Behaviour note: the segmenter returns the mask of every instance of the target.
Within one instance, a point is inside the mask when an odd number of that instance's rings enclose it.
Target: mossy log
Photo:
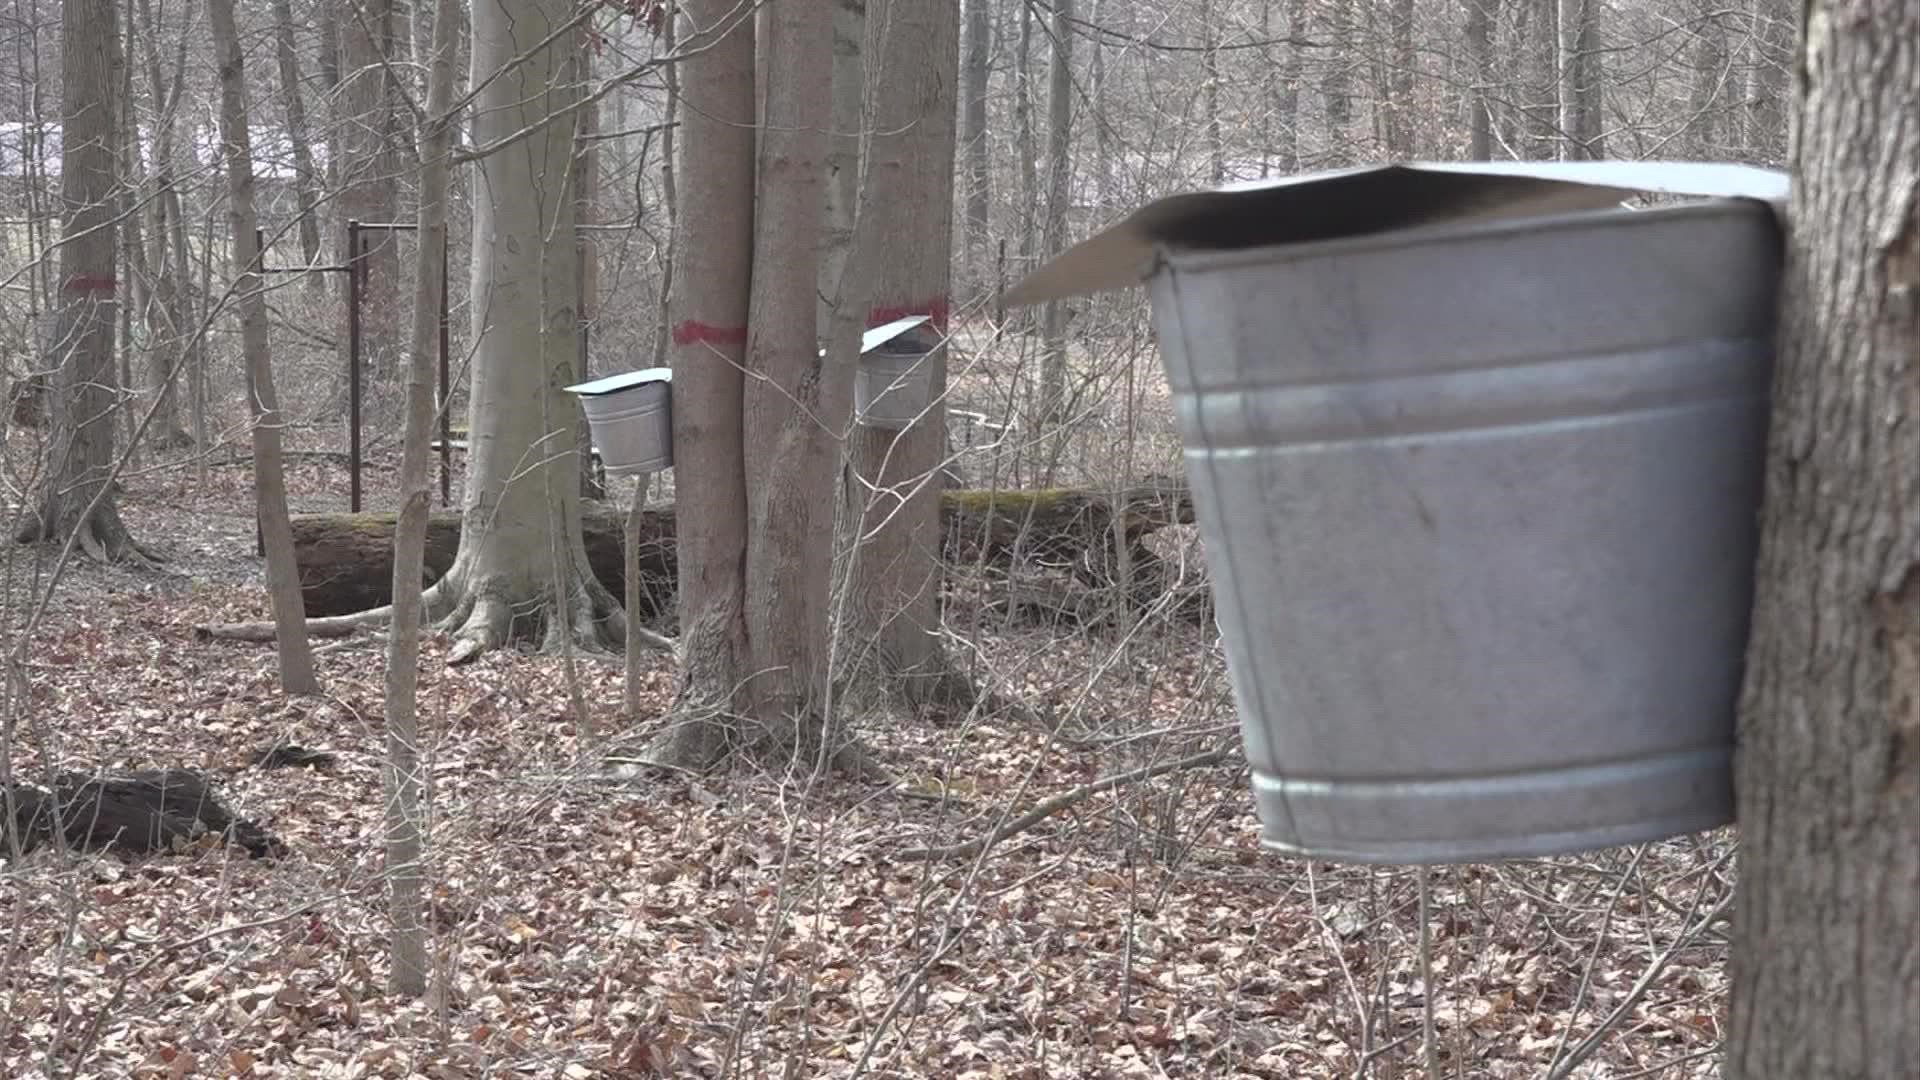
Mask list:
[[[1176,484],[1148,484],[1114,495],[1087,489],[1019,491],[956,490],[943,493],[943,555],[951,564],[1005,567],[1022,562],[1072,567],[1077,576],[1098,580],[1117,559],[1113,525],[1117,512],[1136,567],[1153,560],[1139,540],[1163,526],[1192,522],[1192,506],[1185,488]],[[391,601],[393,513],[293,515],[292,526],[308,617],[346,614],[384,605]],[[640,526],[643,619],[657,617],[671,609],[676,582],[674,509],[670,504],[644,510]],[[593,574],[617,597],[624,595],[623,510],[589,501],[582,508],[586,552]],[[462,519],[456,511],[433,514],[426,539],[423,586],[434,582],[454,564]]]

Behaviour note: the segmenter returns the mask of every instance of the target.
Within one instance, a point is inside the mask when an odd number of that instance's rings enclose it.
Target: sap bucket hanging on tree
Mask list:
[[[1021,304],[1148,281],[1267,847],[1342,862],[1446,863],[1547,855],[1664,838],[1730,822],[1733,724],[1748,625],[1767,422],[1780,238],[1775,212],[1787,180],[1776,172],[1705,163],[1596,163],[1393,165],[1164,198],[1059,256],[1008,295]],[[1635,211],[1621,201],[1647,190],[1709,198]]]
[[[613,375],[564,388],[579,397],[606,473],[615,475],[646,474],[672,467],[671,369],[653,368]]]
[[[926,411],[931,401],[931,353],[940,345],[941,337],[926,314],[896,320],[864,332],[855,381],[855,411],[858,421],[865,426],[886,430],[903,430]]]

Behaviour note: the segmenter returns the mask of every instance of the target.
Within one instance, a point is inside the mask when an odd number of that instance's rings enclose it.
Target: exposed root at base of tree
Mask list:
[[[121,520],[114,502],[109,498],[102,500],[83,521],[78,514],[68,512],[63,500],[43,507],[37,513],[25,516],[15,535],[16,543],[29,544],[47,541],[62,542],[68,535],[74,535],[81,550],[100,563],[131,564],[145,568],[155,568],[166,560],[137,543]]]
[[[860,741],[838,735],[838,725],[829,728],[816,717],[803,722],[783,716],[773,722],[706,709],[694,710],[683,707],[667,717],[667,727],[632,756],[610,759],[613,764],[657,768],[696,774],[710,772],[734,760],[746,759],[782,777],[811,775],[826,750],[826,769],[845,777],[879,783],[892,783],[891,777]],[[823,738],[831,741],[823,748]]]
[[[1162,762],[1095,780],[1043,801],[1025,813],[1007,820],[986,834],[958,844],[935,847],[911,848],[895,852],[894,858],[912,860],[933,860],[974,856],[1000,841],[1029,829],[1043,820],[1107,790],[1147,780],[1174,771],[1211,766],[1225,762],[1237,747],[1237,742],[1183,758]]]
[[[637,633],[648,646],[670,653],[675,647],[674,640],[629,622],[611,594],[594,582],[577,585],[565,620],[555,617],[551,595],[511,603],[498,589],[472,589],[451,597],[445,579],[423,592],[424,622],[455,639],[448,659],[451,664],[464,663],[489,650],[541,632],[543,649],[556,650],[561,644],[560,629],[567,627],[567,644],[582,651],[603,655],[622,650],[625,633]],[[307,633],[312,637],[329,638],[347,637],[359,630],[384,626],[391,620],[392,606],[387,605],[356,613],[306,620]],[[277,640],[272,621],[200,625],[194,631],[196,638],[268,643]]]

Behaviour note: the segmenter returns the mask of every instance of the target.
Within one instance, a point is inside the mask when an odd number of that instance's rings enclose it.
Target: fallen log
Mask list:
[[[1115,520],[1137,567],[1153,561],[1140,539],[1160,528],[1193,522],[1191,500],[1183,485],[1161,483],[1130,488],[1116,495],[1089,489],[1054,489],[1030,491],[955,490],[942,493],[943,557],[951,564],[1008,567],[1020,564],[1071,566],[1083,579],[1116,562]],[[341,615],[390,604],[394,513],[294,514],[292,529],[308,617]],[[665,504],[642,511],[640,526],[641,618],[653,618],[671,611],[676,585],[674,507]],[[616,598],[624,595],[623,511],[594,501],[582,506],[584,540],[590,569]],[[451,568],[458,548],[461,520],[458,512],[440,512],[430,518],[424,557],[423,588]]]

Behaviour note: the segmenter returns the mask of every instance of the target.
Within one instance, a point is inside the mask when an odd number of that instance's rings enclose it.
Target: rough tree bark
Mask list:
[[[473,71],[499,73],[476,96],[472,138],[481,146],[533,127],[534,133],[480,159],[474,182],[472,303],[475,346],[469,427],[472,452],[460,552],[451,571],[425,597],[427,616],[456,637],[448,659],[457,664],[519,636],[539,636],[549,648],[564,641],[595,651],[620,648],[625,629],[618,603],[585,569],[576,468],[575,403],[563,390],[573,376],[578,343],[574,195],[569,179],[575,139],[569,108],[577,99],[578,86],[567,80],[571,35],[553,35],[572,15],[568,0],[502,0],[473,8]]]
[[[801,764],[841,758],[829,682],[834,641],[829,614],[838,437],[850,412],[851,366],[843,356],[819,353],[817,281],[803,270],[816,264],[821,243],[832,105],[833,12],[830,6],[785,4],[768,8],[766,113],[761,136],[746,357],[743,444],[747,483],[746,622],[754,667],[745,688],[757,724],[775,737],[774,747],[805,751]]]
[[[117,0],[63,0],[62,10],[62,214],[54,348],[59,354],[46,359],[45,366],[55,369],[52,462],[42,483],[36,512],[23,515],[17,539],[23,542],[74,537],[86,553],[106,561],[145,557],[122,523],[108,482],[114,454],[117,377],[115,369],[116,215],[115,91],[117,86]]]
[[[1920,53],[1920,2],[1896,0],[1851,4],[1813,0],[1796,70],[1800,103],[1794,133],[1794,173],[1754,629],[1747,666],[1736,774],[1741,845],[1727,1073],[1731,1079],[1909,1077],[1920,1052],[1920,821],[1920,516],[1920,217]]]
[[[676,6],[685,22],[678,40],[689,58],[679,67],[680,172],[700,179],[682,192],[678,210],[669,314],[676,474],[701,477],[700,483],[675,485],[680,520],[678,569],[681,616],[679,688],[670,724],[642,755],[661,763],[699,768],[712,765],[732,748],[731,725],[741,713],[739,691],[750,660],[746,633],[744,567],[747,555],[747,480],[743,444],[743,377],[754,226],[754,28],[731,0],[688,0]]]
[[[220,120],[236,293],[241,316],[243,353],[246,364],[257,515],[267,562],[267,576],[275,624],[281,684],[287,693],[311,694],[319,691],[305,625],[301,587],[288,514],[281,450],[281,418],[272,373],[264,282],[259,270],[261,253],[257,239],[251,140],[247,113],[244,63],[234,19],[234,0],[208,0],[208,14],[220,70]]]
[[[817,322],[825,348],[829,329],[842,296],[842,285],[853,252],[862,148],[872,135],[866,130],[866,68],[864,62],[870,0],[833,0],[832,119],[826,162],[827,174],[824,219],[819,265]]]

